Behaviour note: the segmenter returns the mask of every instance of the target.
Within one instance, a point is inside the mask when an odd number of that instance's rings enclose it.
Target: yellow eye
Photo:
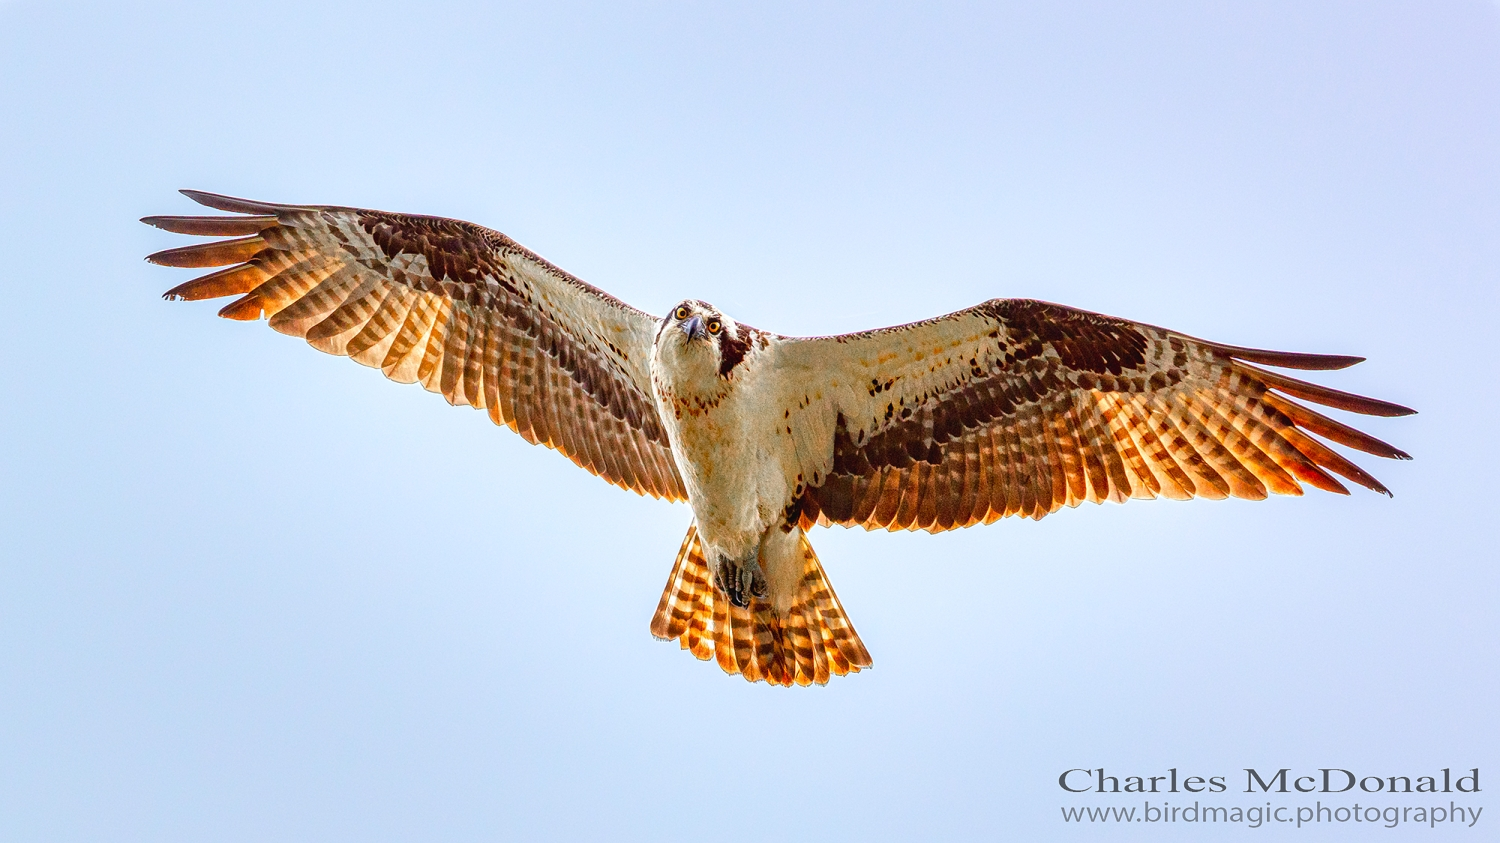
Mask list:
[[[685,306],[679,306],[675,312],[675,319],[682,320],[688,318],[689,314],[689,309]]]
[[[708,322],[707,324],[707,328],[710,334],[718,334],[722,329],[722,323],[716,319]]]

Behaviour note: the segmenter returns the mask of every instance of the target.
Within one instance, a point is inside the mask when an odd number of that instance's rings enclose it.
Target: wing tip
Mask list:
[[[142,217],[141,222],[171,233],[201,236],[220,236],[239,237],[257,234],[278,224],[279,220],[275,214],[232,214],[227,215],[193,216],[161,215]]]
[[[259,296],[249,293],[225,306],[218,312],[218,316],[238,321],[253,321],[262,317],[264,305]]]
[[[1270,389],[1285,395],[1303,399],[1318,404],[1360,414],[1381,417],[1399,417],[1413,415],[1418,411],[1406,406],[1338,390],[1260,368],[1240,358],[1231,363],[1234,368],[1253,377]]]
[[[1185,338],[1195,340],[1229,357],[1248,362],[1293,369],[1328,371],[1345,369],[1366,361],[1362,356],[1279,351],[1232,345],[1201,340],[1181,335]]]
[[[290,206],[273,204],[192,189],[180,189],[179,193],[202,205],[219,210],[233,213],[254,214],[273,214]]]

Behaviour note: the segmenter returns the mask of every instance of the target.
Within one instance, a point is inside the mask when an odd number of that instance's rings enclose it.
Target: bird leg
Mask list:
[[[747,560],[737,562],[726,557],[720,556],[714,572],[714,582],[716,587],[727,596],[733,605],[743,608],[748,607],[751,597],[765,599],[768,594],[768,584],[756,555],[752,554]]]

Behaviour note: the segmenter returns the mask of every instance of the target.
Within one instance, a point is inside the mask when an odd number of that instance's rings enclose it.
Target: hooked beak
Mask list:
[[[680,325],[681,330],[687,335],[689,341],[704,338],[706,335],[706,331],[702,317],[698,315],[694,315]]]

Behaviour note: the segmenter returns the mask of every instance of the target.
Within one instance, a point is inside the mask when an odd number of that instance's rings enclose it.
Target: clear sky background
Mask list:
[[[539,4],[532,6],[355,3],[91,4],[0,2],[0,558],[0,838],[13,841],[1146,839],[1244,835],[1242,828],[1066,827],[1059,807],[1139,803],[1063,794],[1056,776],[1074,766],[1123,775],[1225,775],[1232,788],[1211,804],[1259,804],[1241,790],[1245,769],[1342,767],[1384,777],[1483,767],[1479,838],[1500,822],[1495,533],[1497,277],[1500,273],[1500,6],[1485,2],[909,4]],[[616,490],[470,411],[255,325],[214,319],[217,304],[160,301],[189,272],[147,266],[142,255],[188,241],[137,224],[143,214],[195,213],[182,187],[288,202],[344,204],[467,218],[504,231],[572,272],[652,313],[700,297],[747,323],[788,334],[833,333],[911,321],[1005,295],[1043,298],[1249,346],[1368,355],[1370,362],[1318,381],[1418,407],[1420,416],[1359,423],[1412,453],[1414,463],[1359,457],[1396,495],[1094,506],[938,536],[818,530],[811,537],[877,666],[819,689],[754,687],[651,637],[647,628],[690,511]],[[1352,839],[1392,832],[1351,824],[1269,836]]]

